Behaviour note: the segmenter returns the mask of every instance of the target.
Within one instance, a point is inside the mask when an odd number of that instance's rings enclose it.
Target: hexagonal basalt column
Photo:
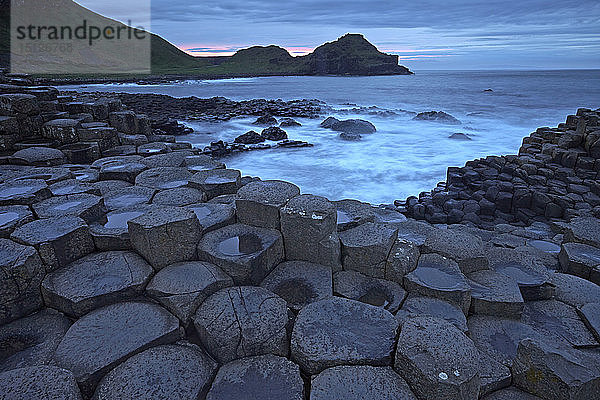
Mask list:
[[[89,255],[47,275],[42,283],[42,292],[46,305],[59,310],[71,316],[79,317],[95,309],[111,303],[128,299],[134,297],[142,292],[153,271],[149,264],[136,253],[115,251]]]
[[[249,183],[240,189],[237,194],[236,207],[238,220],[242,223],[249,225],[273,229],[280,229],[280,208],[286,204],[290,199],[300,194],[300,189],[295,185],[281,181],[259,181]]]
[[[37,249],[42,260],[51,270],[64,266],[88,254],[94,250],[94,246],[92,238],[89,232],[89,228],[81,218],[70,216],[64,216],[33,221],[18,228],[12,233],[11,238],[16,241],[28,245],[33,246]]]
[[[46,182],[41,179],[22,179],[24,180],[19,180],[7,182],[0,184],[0,205],[8,205],[31,204],[49,198],[51,193]]]
[[[5,399],[46,399],[81,400],[81,394],[76,382],[72,373],[64,369],[53,366],[35,366],[12,370],[0,374],[0,391]]]
[[[123,180],[132,183],[134,183],[138,174],[147,169],[147,166],[137,161],[132,161],[115,159],[111,161],[103,163],[100,168],[100,172],[99,176],[100,180]]]
[[[179,188],[164,190],[157,193],[151,203],[159,205],[176,206],[181,207],[204,202],[206,199],[206,195],[200,190],[188,187],[181,187]]]
[[[334,274],[334,294],[341,296],[368,304],[383,308],[393,313],[399,309],[406,296],[406,292],[398,283],[370,277],[354,271],[340,271]]]
[[[281,227],[285,245],[286,255],[287,260],[299,260],[317,263],[329,266],[335,271],[341,270],[340,243],[337,231],[337,211],[334,205],[325,198],[312,195],[300,195],[290,200],[280,211]]]
[[[235,209],[232,205],[207,203],[200,203],[198,204],[192,204],[185,207],[192,210],[196,215],[200,223],[203,234],[223,227],[235,223]]]
[[[128,250],[132,248],[128,228],[128,221],[138,217],[151,210],[153,206],[149,205],[140,205],[108,212],[105,216],[91,224],[89,228],[95,244],[96,248],[101,251],[120,250]]]
[[[57,119],[45,123],[42,130],[43,137],[55,140],[62,144],[73,143],[77,142],[79,139],[77,130],[81,125],[81,121],[74,119]]]
[[[227,274],[233,278],[235,283],[239,285],[251,284],[258,285],[273,268],[283,260],[284,256],[283,243],[281,235],[278,231],[239,224],[234,224],[206,234],[198,244],[198,254],[200,259],[206,260],[222,268]]]
[[[397,236],[398,230],[386,225],[370,223],[366,223],[340,233],[340,238],[342,246],[342,252],[343,268],[346,270],[353,270],[375,278],[385,278],[386,272],[387,260]]]
[[[192,174],[184,168],[162,167],[150,169],[139,174],[135,180],[136,185],[143,186],[160,190],[172,189],[187,186]]]
[[[33,221],[34,218],[28,206],[20,205],[15,205],[13,206],[6,206],[0,207],[0,237],[9,237],[12,232],[16,228],[29,222]]]
[[[131,246],[141,255],[157,270],[161,269],[176,262],[188,261],[196,259],[196,247],[201,236],[200,225],[194,213],[188,209],[173,207],[160,207],[152,209],[143,215],[128,221]]]
[[[0,239],[0,325],[24,316],[40,308],[42,304],[39,289],[39,285],[45,273],[44,267],[36,250],[32,247],[24,246],[7,239]]]
[[[592,272],[596,268],[600,266],[600,249],[592,246],[580,243],[566,243],[561,246],[561,250],[559,256],[560,263],[563,271],[589,280]]]
[[[140,186],[129,186],[114,190],[111,191],[104,196],[104,202],[108,210],[117,210],[139,206],[147,204],[151,201],[157,190],[151,188]]]
[[[207,194],[207,198],[211,199],[218,196],[228,194],[236,194],[241,185],[241,174],[239,170],[225,169],[217,169],[215,170],[211,170],[201,171],[194,174],[189,183],[190,186],[200,189]]]
[[[39,218],[48,218],[64,216],[77,216],[89,223],[102,217],[106,211],[103,200],[101,197],[90,194],[76,194],[58,197],[54,197],[33,205],[33,209]]]
[[[256,355],[271,354],[283,356],[287,356],[289,349],[288,337],[286,327],[289,321],[286,301],[264,288],[252,287],[233,287],[220,290],[204,301],[197,311],[194,317],[194,325],[203,344],[208,350],[219,362],[224,363],[236,359]]]
[[[337,210],[337,219],[338,231],[342,231],[356,227],[367,222],[375,222],[375,215],[373,208],[370,204],[361,202],[356,200],[341,200],[333,202]]]

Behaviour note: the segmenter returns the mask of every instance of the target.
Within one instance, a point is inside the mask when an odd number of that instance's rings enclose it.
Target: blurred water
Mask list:
[[[422,71],[413,76],[357,77],[276,77],[184,82],[166,85],[93,85],[65,88],[86,91],[96,90],[137,93],[158,93],[181,97],[194,96],[203,97],[222,96],[237,100],[260,98],[291,100],[305,98],[322,100],[339,110],[330,114],[342,118],[364,118],[375,124],[379,132],[363,137],[362,142],[349,142],[339,139],[336,133],[319,127],[320,120],[299,119],[303,127],[285,128],[290,138],[308,141],[316,145],[312,148],[265,150],[240,154],[224,160],[229,167],[241,169],[244,174],[270,179],[290,180],[300,186],[303,192],[326,196],[331,199],[354,198],[375,203],[388,203],[432,188],[444,178],[447,166],[461,166],[468,160],[489,155],[516,154],[523,138],[540,126],[555,126],[580,107],[600,108],[600,70],[587,71]],[[189,123],[200,133],[181,138],[201,147],[216,139],[231,140],[250,129],[258,129],[250,123],[256,118],[241,118],[218,124]],[[412,121],[412,116],[402,111],[419,112],[441,109],[459,119],[462,124],[454,126],[430,122]],[[364,107],[375,106],[396,112],[394,116],[371,115],[367,112],[348,112],[349,103]],[[455,132],[468,133],[473,140],[461,141],[447,138]],[[494,92],[483,92],[490,87]]]

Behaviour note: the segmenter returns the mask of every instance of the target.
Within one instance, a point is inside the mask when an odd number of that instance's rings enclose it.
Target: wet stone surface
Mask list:
[[[181,207],[204,202],[206,199],[206,195],[199,190],[187,187],[180,187],[182,188],[169,189],[158,192],[154,197],[152,201],[153,204],[171,206]]]
[[[4,206],[7,205],[30,204],[49,198],[52,195],[45,180],[39,179],[23,179],[23,180],[1,183],[0,186],[0,205]]]
[[[193,175],[184,168],[159,167],[157,168],[150,169],[139,174],[135,179],[135,185],[147,187],[154,189],[161,190],[173,189],[186,186],[187,186],[189,180]]]
[[[523,299],[516,280],[509,276],[501,274],[493,270],[482,270],[468,275],[468,283],[471,288],[471,312],[475,314],[482,314],[510,318],[519,318],[523,309]]]
[[[0,237],[8,238],[14,229],[29,222],[33,221],[34,217],[28,206],[14,205],[12,206],[0,206]]]
[[[381,279],[373,278],[354,271],[339,271],[334,274],[334,292],[336,295],[386,309],[392,313],[396,313],[406,296],[406,292],[399,284]]]
[[[104,202],[107,209],[111,211],[150,203],[151,200],[156,192],[155,189],[139,186],[130,186],[119,189],[111,190],[110,192],[104,195]]]
[[[53,196],[62,196],[89,193],[87,194],[101,195],[101,191],[92,183],[88,182],[83,182],[79,180],[75,179],[69,179],[62,181],[58,182],[50,186],[49,188]]]
[[[100,251],[121,250],[128,250],[132,248],[129,237],[128,225],[128,221],[136,218],[142,215],[153,207],[151,205],[140,205],[116,210],[107,213],[103,217],[89,225],[90,233],[92,235],[96,249]]]
[[[460,330],[464,332],[468,332],[467,319],[461,309],[447,302],[432,297],[410,296],[404,301],[401,309],[395,314],[401,325],[406,318],[413,316],[426,316],[433,317],[445,320],[455,326]]]
[[[116,160],[106,162],[101,165],[99,173],[99,178],[102,180],[121,180],[134,183],[138,174],[147,169],[146,165],[136,161],[124,161],[116,159]]]
[[[236,212],[234,207],[226,204],[200,203],[192,204],[184,207],[193,211],[196,215],[201,227],[203,234],[235,223]]]
[[[37,366],[8,371],[0,374],[0,391],[5,399],[37,399],[60,400],[81,400],[82,396],[72,373],[62,368],[51,366]]]
[[[36,215],[40,218],[48,218],[66,216],[75,216],[81,218],[88,223],[96,220],[102,217],[106,210],[103,199],[101,197],[90,194],[75,194],[51,198],[33,205],[33,209]]]
[[[236,204],[237,216],[239,221],[244,224],[272,229],[280,229],[280,208],[286,204],[290,199],[300,194],[300,189],[295,185],[281,181],[259,181],[252,182],[242,187],[237,193]]]
[[[208,199],[227,194],[236,194],[241,185],[241,174],[239,170],[223,169],[216,169],[214,170],[206,170],[195,173],[190,180],[189,184],[190,186],[201,190],[207,194]]]
[[[338,231],[342,231],[353,228],[367,222],[375,222],[375,214],[370,204],[361,202],[356,200],[341,200],[333,202],[337,210],[337,223]]]
[[[233,287],[220,290],[206,299],[198,309],[193,319],[195,328],[202,343],[209,352],[221,363],[228,362],[240,358],[256,355],[272,354],[282,356],[287,356],[289,349],[288,335],[286,328],[288,321],[287,304],[283,299],[264,288],[252,287]]]

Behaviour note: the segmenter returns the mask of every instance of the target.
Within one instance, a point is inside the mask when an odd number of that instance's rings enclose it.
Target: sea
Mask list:
[[[340,139],[338,133],[319,127],[321,119],[297,118],[302,127],[285,128],[290,139],[306,141],[315,145],[309,148],[259,150],[228,156],[223,160],[229,168],[240,169],[243,174],[268,179],[286,180],[297,184],[303,192],[327,197],[331,200],[356,199],[374,204],[385,204],[433,189],[438,182],[445,180],[447,166],[464,166],[466,161],[490,155],[516,154],[524,137],[542,126],[555,126],[582,107],[595,109],[600,107],[600,70],[562,70],[558,71],[419,71],[409,76],[337,77],[266,77],[214,80],[194,80],[152,85],[122,84],[67,86],[64,90],[167,94],[176,97],[204,97],[223,96],[233,100],[266,99],[319,99],[333,109],[322,117],[334,116],[340,119],[358,118],[368,120],[376,126],[378,132],[363,136],[362,141],[352,142]],[[201,148],[216,140],[232,141],[235,137],[258,127],[251,124],[257,117],[244,117],[221,123],[181,121],[195,130],[194,134],[177,138]],[[413,120],[415,112],[444,111],[461,121],[457,125]],[[464,133],[471,140],[460,140],[449,138],[455,133]]]

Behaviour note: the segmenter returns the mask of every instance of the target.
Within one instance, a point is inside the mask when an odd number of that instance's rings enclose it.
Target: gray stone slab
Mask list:
[[[560,264],[563,272],[575,275],[590,280],[591,272],[600,265],[600,248],[594,247],[589,245],[578,243],[566,243],[561,246],[561,251],[559,255]]]
[[[14,205],[10,206],[4,206],[0,207],[0,238],[8,238],[14,229],[29,222],[33,221],[34,217],[28,206],[22,205]]]
[[[0,206],[15,205],[28,205],[48,198],[52,195],[45,180],[39,179],[23,179],[21,180],[5,182],[0,184]]]
[[[150,203],[156,191],[155,189],[139,186],[130,186],[112,190],[104,195],[104,202],[108,210],[112,211]]]
[[[141,173],[135,178],[135,185],[148,187],[154,189],[161,190],[172,189],[187,186],[192,174],[184,168],[160,167],[147,170]]]
[[[471,312],[475,314],[480,314],[519,319],[522,312],[524,302],[517,281],[511,277],[497,272],[493,270],[484,270],[471,273],[468,276],[468,282],[471,287]]]
[[[413,316],[429,316],[445,320],[451,323],[463,332],[468,332],[467,323],[467,319],[461,309],[449,303],[439,299],[429,297],[413,296],[409,296],[404,302],[401,309],[397,312],[396,316],[402,325],[406,318]]]
[[[353,270],[375,278],[384,278],[387,264],[387,260],[397,236],[397,230],[388,225],[369,223],[365,223],[354,228],[341,232],[340,236],[342,255],[342,261],[344,270]]]
[[[181,207],[204,202],[206,199],[206,195],[199,190],[187,187],[179,187],[181,188],[169,189],[157,192],[151,203],[159,205],[176,206]]]
[[[195,173],[190,180],[189,184],[190,186],[201,190],[206,193],[208,198],[211,199],[218,196],[228,194],[235,194],[241,186],[241,174],[239,170],[225,169],[214,169],[212,170],[206,170]]]
[[[373,207],[368,203],[361,202],[356,200],[352,200],[346,199],[347,200],[334,201],[333,203],[337,211],[337,225],[338,231],[342,231],[353,228],[359,225],[369,222],[375,222],[375,213]]]
[[[237,193],[236,204],[237,215],[239,222],[249,225],[272,229],[280,229],[280,208],[284,206],[290,199],[300,194],[300,190],[297,186],[287,182],[271,180],[272,181],[260,181],[252,182],[242,187]]]
[[[81,400],[82,396],[72,373],[64,369],[52,366],[38,366],[36,367],[28,367],[4,372],[0,374],[0,393],[3,399],[9,400],[31,400],[35,399],[54,400]]]
[[[63,196],[55,197],[37,203],[32,206],[34,212],[40,218],[48,218],[66,216],[74,216],[79,217],[88,223],[95,221],[102,217],[107,210],[101,197],[90,194],[75,194]]]
[[[381,279],[373,278],[354,271],[339,271],[334,274],[334,292],[336,295],[386,309],[392,313],[396,313],[400,307],[406,296],[406,291],[397,283]]]
[[[196,204],[191,204],[184,207],[192,210],[196,215],[201,226],[203,234],[207,233],[212,231],[235,223],[236,219],[236,214],[235,207],[230,205],[224,204],[198,203]]]
[[[588,303],[582,307],[578,312],[582,320],[598,342],[600,342],[600,303]]]
[[[484,269],[488,269],[488,261],[483,250],[483,241],[479,238],[466,232],[454,230],[440,229],[436,229],[428,233],[422,249],[423,253],[436,253],[448,258],[452,259],[457,262],[462,272],[466,274]]]
[[[563,302],[577,308],[584,306],[586,304],[596,302],[600,299],[600,286],[585,279],[573,275],[560,273],[555,273],[551,275],[551,283],[556,286],[555,293],[555,299]]]
[[[566,228],[565,236],[566,242],[577,242],[600,248],[600,222],[597,218],[587,217],[583,217],[581,218],[577,218],[569,222]]]
[[[111,211],[106,214],[100,219],[89,225],[90,233],[93,238],[95,246],[98,251],[107,251],[128,250],[132,249],[128,228],[128,221],[129,221],[142,215],[146,212],[152,209],[153,205],[140,205]]]

